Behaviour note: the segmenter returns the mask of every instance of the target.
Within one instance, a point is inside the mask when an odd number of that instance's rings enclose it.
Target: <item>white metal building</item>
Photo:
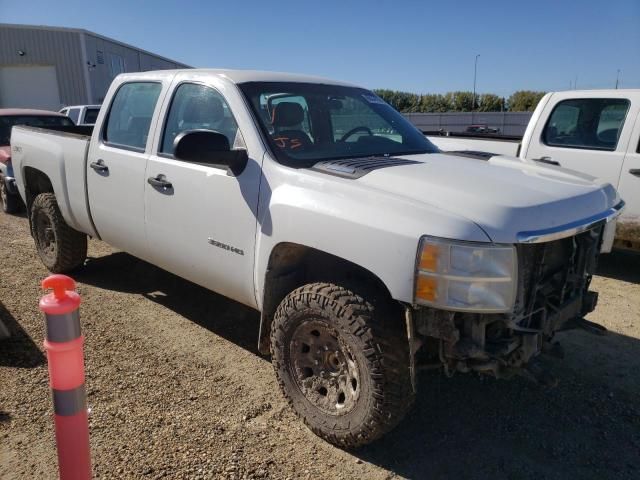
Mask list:
[[[165,69],[185,68],[189,66],[103,36],[81,29],[40,26],[0,24],[0,108],[37,108],[55,110],[67,105],[102,103],[107,90],[113,78],[119,73]]]

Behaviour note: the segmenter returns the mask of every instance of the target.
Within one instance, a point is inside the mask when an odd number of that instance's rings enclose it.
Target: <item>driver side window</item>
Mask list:
[[[210,130],[218,132],[226,136],[232,149],[243,145],[236,122],[227,103],[220,93],[210,87],[198,84],[184,83],[176,88],[166,119],[159,153],[173,155],[175,137],[182,132],[190,130]]]

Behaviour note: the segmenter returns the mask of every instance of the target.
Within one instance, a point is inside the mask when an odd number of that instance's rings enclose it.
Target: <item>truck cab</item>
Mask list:
[[[100,109],[100,105],[76,105],[72,106],[68,106],[63,108],[58,112],[68,117],[77,125],[90,126],[95,124]]]

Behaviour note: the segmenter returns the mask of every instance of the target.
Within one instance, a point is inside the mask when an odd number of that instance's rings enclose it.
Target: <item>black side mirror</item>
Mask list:
[[[228,167],[228,173],[234,176],[239,175],[244,169],[247,163],[248,159],[247,151],[243,149],[233,150],[230,147],[229,142],[226,136],[218,132],[211,130],[188,130],[177,135],[174,141],[174,157],[184,161],[206,165],[215,165]]]

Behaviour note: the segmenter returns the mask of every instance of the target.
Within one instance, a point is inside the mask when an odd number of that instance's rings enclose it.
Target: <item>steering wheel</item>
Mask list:
[[[344,142],[350,137],[356,133],[362,131],[368,133],[369,137],[374,135],[370,128],[369,128],[365,126],[359,126],[352,129],[347,132],[340,138],[339,142]]]

